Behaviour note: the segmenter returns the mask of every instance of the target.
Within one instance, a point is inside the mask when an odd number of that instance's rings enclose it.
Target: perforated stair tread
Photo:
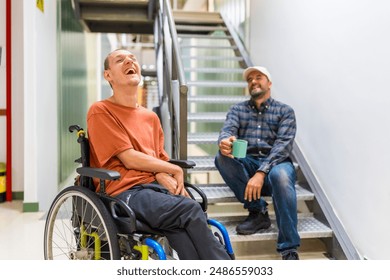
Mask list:
[[[226,118],[226,112],[216,112],[212,113],[189,113],[188,116],[188,121],[193,122],[218,122],[216,123],[224,122]]]
[[[189,156],[187,160],[194,161],[196,165],[194,168],[190,169],[187,170],[188,173],[198,172],[211,171],[215,171],[217,170],[214,163],[214,156]],[[294,166],[297,171],[298,167],[297,163],[293,162]]]
[[[177,10],[173,10],[172,13],[176,24],[179,25],[189,24],[193,25],[197,24],[198,25],[203,24],[207,25],[212,24],[224,24],[224,22],[219,13],[215,12],[211,12],[191,11]]]
[[[191,173],[199,171],[212,171],[217,170],[214,163],[214,157],[210,156],[190,156],[189,155],[188,160],[193,161],[195,162],[196,166],[193,168],[187,170],[188,173]]]
[[[218,132],[212,132],[208,133],[190,133],[188,134],[188,138],[187,140],[188,144],[217,144],[217,142],[219,134]]]
[[[194,184],[195,186],[200,188],[205,194],[208,200],[208,204],[223,203],[234,202],[238,202],[232,190],[225,184]],[[297,183],[296,186],[297,200],[302,200],[306,201],[314,199],[314,194]],[[267,202],[272,203],[272,198],[268,196],[264,197]],[[199,199],[201,197],[197,194],[193,192],[195,199]]]
[[[236,57],[228,56],[213,56],[211,55],[207,56],[203,56],[185,55],[181,55],[182,59],[196,60],[200,61],[201,60],[215,60],[219,61],[223,60],[228,61],[242,61],[244,60],[243,57],[234,56]]]
[[[229,82],[227,81],[214,81],[216,80],[211,81],[207,81],[203,80],[204,81],[187,81],[187,86],[194,87],[192,86],[201,87],[219,87],[217,88],[226,87],[230,88],[234,87],[241,88],[245,88],[247,87],[247,83],[246,82],[238,81]]]
[[[220,221],[226,228],[230,236],[231,242],[259,241],[266,240],[277,240],[278,230],[275,219],[271,216],[271,227],[265,230],[262,230],[254,234],[250,235],[241,235],[237,234],[236,229],[237,225],[244,221],[245,217],[233,218],[217,217],[212,219]],[[298,231],[301,239],[312,238],[329,238],[333,236],[332,230],[326,225],[313,217],[302,217],[298,219]]]
[[[188,31],[196,32],[209,31],[207,32],[216,31],[225,31],[229,30],[225,27],[223,26],[214,25],[216,26],[198,25],[192,25],[176,24],[176,28],[179,34]]]
[[[245,69],[239,68],[231,68],[213,67],[200,67],[194,68],[188,67],[184,67],[184,71],[186,72],[190,72],[209,73],[231,73],[242,74],[244,70]]]
[[[227,35],[219,35],[215,36],[211,35],[195,34],[180,34],[179,32],[178,36],[179,38],[196,39],[219,40],[231,40],[232,38],[231,36]]]
[[[232,96],[212,95],[207,95],[203,96],[189,96],[188,98],[188,102],[201,103],[206,103],[211,104],[209,103],[220,104],[234,104],[240,102],[242,102],[248,100],[248,96]]]

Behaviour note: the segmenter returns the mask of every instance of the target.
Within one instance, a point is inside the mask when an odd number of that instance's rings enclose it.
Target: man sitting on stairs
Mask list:
[[[290,158],[292,147],[296,132],[296,122],[294,110],[289,106],[271,98],[271,89],[272,83],[271,76],[266,68],[259,66],[247,68],[243,73],[243,77],[247,81],[251,99],[232,106],[228,113],[218,140],[219,150],[215,159],[215,164],[223,179],[235,194],[238,200],[244,204],[244,208],[249,210],[249,215],[246,220],[237,226],[236,230],[238,234],[248,235],[269,228],[271,224],[267,208],[267,202],[260,196],[265,195],[272,195],[274,211],[279,232],[277,240],[277,250],[284,260],[299,260],[297,249],[301,243],[297,228],[297,203],[295,187],[296,175],[295,169]],[[232,154],[232,143],[237,139],[248,140],[247,155],[243,158],[235,158]]]

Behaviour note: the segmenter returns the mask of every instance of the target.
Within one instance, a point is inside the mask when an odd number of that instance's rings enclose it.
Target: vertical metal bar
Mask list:
[[[183,160],[187,160],[187,133],[188,115],[187,117],[188,112],[187,107],[187,94],[188,88],[185,84],[184,86],[180,85],[180,99],[179,104],[180,102],[179,111],[180,109],[179,116],[180,121],[179,126],[180,143],[179,148],[180,146],[179,153],[179,158]]]
[[[171,80],[179,80],[179,100],[178,104],[174,104],[174,106],[179,106],[179,115],[177,115],[175,120],[179,130],[179,131],[175,133],[179,133],[179,143],[176,142],[176,152],[179,148],[179,159],[187,159],[187,96],[188,88],[186,84],[185,76],[183,67],[181,59],[180,50],[178,44],[178,39],[175,24],[172,13],[172,9],[168,0],[164,0],[164,13],[166,13],[168,23],[172,42],[172,57]],[[174,124],[172,127],[175,128]]]
[[[12,58],[12,45],[11,12],[11,0],[6,0],[6,144],[7,148],[6,157],[6,201],[12,201],[12,117],[11,119],[12,113],[12,64],[11,62]]]

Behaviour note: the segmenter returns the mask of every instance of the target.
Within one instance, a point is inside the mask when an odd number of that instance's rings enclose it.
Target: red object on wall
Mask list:
[[[11,24],[12,26],[11,17],[11,0],[6,0],[6,136],[6,143],[7,147],[6,158],[6,201],[12,201],[12,117],[11,119],[12,111],[12,67],[11,69],[12,63],[11,64],[12,56],[12,47]]]

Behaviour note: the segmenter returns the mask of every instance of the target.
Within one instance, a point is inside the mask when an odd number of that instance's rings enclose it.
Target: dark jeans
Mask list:
[[[296,177],[296,173],[293,164],[289,161],[285,161],[273,167],[266,176],[262,190],[262,195],[272,195],[274,210],[275,210],[276,220],[279,231],[277,242],[277,252],[285,252],[297,248],[300,244],[300,239],[297,228],[297,205],[295,185]],[[215,160],[215,164],[225,182],[232,190],[235,194],[238,200],[244,204],[245,209],[259,211],[265,211],[267,208],[267,204],[263,199],[248,201],[243,199],[246,186],[250,178],[253,177],[259,166],[259,162],[258,158],[251,156],[247,156],[246,158],[234,159],[224,156],[218,151]]]
[[[189,198],[177,195],[172,195],[164,188],[156,184],[155,187],[148,187],[136,186],[116,196],[125,201],[132,209],[138,219],[151,227],[163,233],[167,238],[170,244],[176,251],[180,259],[185,260],[228,260],[230,258],[220,242],[214,236],[208,226],[206,216],[198,202]]]

